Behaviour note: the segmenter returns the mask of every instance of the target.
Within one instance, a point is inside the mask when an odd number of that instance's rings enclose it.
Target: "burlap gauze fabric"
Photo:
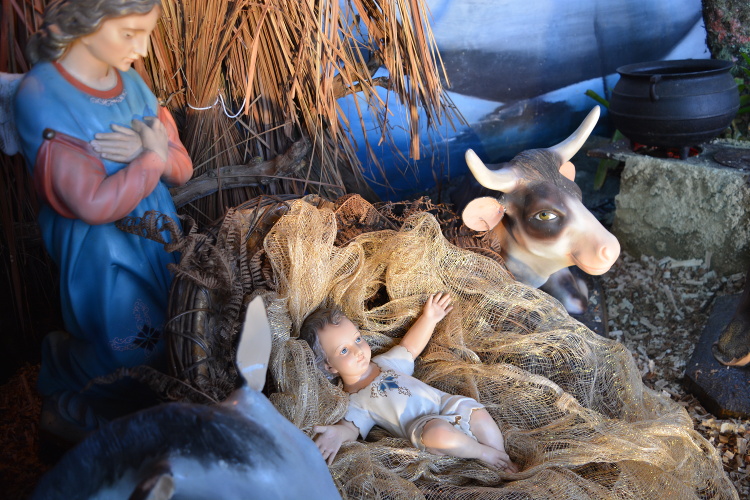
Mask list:
[[[265,294],[275,338],[270,370],[275,392],[269,398],[292,422],[312,436],[313,425],[335,423],[346,413],[347,395],[327,380],[314,364],[311,350],[296,336],[304,317],[321,304],[338,304],[361,329],[376,354],[394,344],[419,314],[427,295],[438,291],[451,292],[456,306],[439,325],[425,352],[418,359],[414,376],[446,392],[471,396],[483,403],[504,432],[507,451],[522,471],[511,475],[474,460],[437,456],[416,450],[407,440],[394,438],[375,428],[366,440],[344,445],[330,471],[344,498],[419,499],[645,499],[738,498],[722,467],[716,450],[694,430],[687,412],[676,403],[644,386],[630,353],[621,343],[598,336],[570,317],[558,302],[539,290],[517,283],[498,262],[448,243],[434,217],[424,212],[411,216],[399,230],[367,232],[342,245],[336,245],[337,221],[378,217],[377,211],[357,197],[342,205],[313,205],[302,199],[291,202],[291,209],[274,225],[263,243],[273,269],[276,292]]]

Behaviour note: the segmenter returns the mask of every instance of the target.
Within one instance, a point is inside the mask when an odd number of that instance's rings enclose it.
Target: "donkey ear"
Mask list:
[[[560,167],[559,171],[561,175],[562,175],[571,181],[575,181],[576,170],[574,165],[569,160]]]
[[[476,231],[488,231],[498,225],[502,218],[505,212],[505,207],[492,197],[481,197],[473,200],[468,204],[462,213],[462,218],[466,226]]]
[[[272,347],[272,334],[263,300],[260,296],[256,296],[248,305],[246,311],[236,355],[236,364],[241,376],[250,388],[261,391],[265,385],[266,375]]]

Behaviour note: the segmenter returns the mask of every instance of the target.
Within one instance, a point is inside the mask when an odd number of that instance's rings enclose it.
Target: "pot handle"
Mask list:
[[[649,96],[651,101],[658,101],[660,97],[656,92],[656,86],[661,80],[663,76],[656,74],[658,75],[652,75],[650,78]]]

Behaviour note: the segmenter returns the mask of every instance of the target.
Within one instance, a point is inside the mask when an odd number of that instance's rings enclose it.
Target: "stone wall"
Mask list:
[[[620,181],[620,193],[615,197],[616,209],[613,230],[624,250],[634,255],[644,254],[656,257],[668,256],[677,259],[704,259],[709,252],[711,268],[722,274],[745,273],[750,266],[750,171],[720,166],[714,162],[709,150],[700,155],[683,161],[630,154],[624,157],[625,164]]]

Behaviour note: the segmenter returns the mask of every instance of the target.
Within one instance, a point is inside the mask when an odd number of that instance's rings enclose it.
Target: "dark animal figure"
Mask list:
[[[237,363],[246,383],[225,401],[215,406],[177,403],[163,404],[113,421],[89,436],[64,456],[58,464],[41,479],[31,500],[115,499],[150,500],[235,499],[239,500],[298,499],[340,499],[325,462],[312,440],[279,413],[261,392],[270,353],[271,337],[262,299],[256,298],[248,307],[237,356]]]
[[[466,161],[475,178],[485,188],[478,192],[470,189],[464,193],[464,198],[455,200],[459,208],[465,204],[462,215],[465,225],[477,231],[488,231],[488,237],[494,240],[490,247],[499,248],[507,268],[517,280],[531,286],[541,288],[560,300],[571,314],[580,314],[587,309],[588,291],[584,283],[573,276],[568,268],[575,265],[588,274],[597,275],[607,272],[620,254],[620,245],[616,238],[608,232],[583,204],[581,190],[575,183],[575,166],[569,161],[581,147],[592,131],[599,117],[599,108],[595,107],[571,136],[559,144],[550,148],[527,150],[520,153],[507,163],[486,166],[472,150],[466,151]]]
[[[750,269],[746,277],[746,282],[737,307],[729,323],[720,335],[718,341],[712,346],[712,352],[715,358],[721,363],[728,366],[744,367],[750,364]]]

